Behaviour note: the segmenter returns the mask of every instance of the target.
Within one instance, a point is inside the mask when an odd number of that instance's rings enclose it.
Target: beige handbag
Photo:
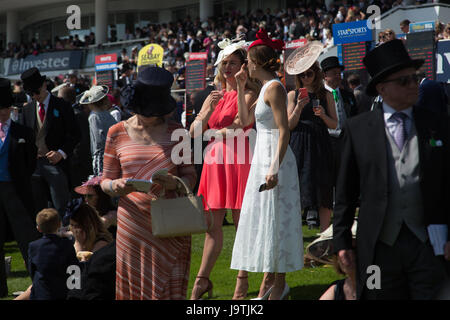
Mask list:
[[[163,238],[168,237],[187,236],[193,234],[205,233],[211,229],[213,224],[213,219],[211,210],[209,209],[211,217],[211,225],[208,229],[204,212],[203,200],[203,196],[195,196],[183,180],[176,176],[174,176],[184,187],[186,191],[186,196],[170,199],[165,199],[163,194],[158,199],[152,200],[151,207],[152,232],[155,237]]]

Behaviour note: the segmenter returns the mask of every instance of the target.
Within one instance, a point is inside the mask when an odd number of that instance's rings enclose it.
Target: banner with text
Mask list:
[[[20,74],[30,68],[35,67],[39,69],[41,73],[60,70],[76,69],[80,69],[83,56],[83,51],[59,51],[53,52],[42,53],[35,56],[33,55],[29,55],[21,59],[12,59],[9,64],[8,68],[6,71],[6,75]]]

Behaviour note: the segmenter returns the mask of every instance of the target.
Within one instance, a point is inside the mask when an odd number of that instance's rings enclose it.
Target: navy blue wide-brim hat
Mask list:
[[[129,106],[134,113],[147,117],[157,117],[166,115],[172,112],[176,107],[176,101],[171,95],[171,89],[174,79],[172,74],[165,69],[151,66],[143,69],[138,74],[138,78],[133,83],[134,92],[131,99]]]
[[[382,44],[367,53],[363,60],[364,65],[366,66],[367,70],[371,77],[366,89],[366,93],[371,96],[377,96],[378,94],[376,89],[376,85],[384,80],[390,75],[403,69],[412,67],[413,68],[418,69],[423,65],[424,61],[423,59],[411,59],[406,48],[401,40],[395,39]]]
[[[7,108],[11,107],[13,105],[14,101],[12,93],[11,84],[9,80],[5,78],[0,78],[0,109]]]
[[[29,69],[28,69],[21,74],[21,79],[23,82],[23,87],[26,92],[32,90],[36,90],[40,88],[46,79],[46,77],[41,75],[38,69],[34,67]]]

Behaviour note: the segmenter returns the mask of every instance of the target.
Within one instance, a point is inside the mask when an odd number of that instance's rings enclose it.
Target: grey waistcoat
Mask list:
[[[427,232],[424,222],[424,216],[419,177],[419,157],[418,140],[415,126],[413,122],[412,124],[409,137],[404,146],[402,151],[400,152],[394,140],[385,127],[388,142],[387,147],[388,179],[388,205],[382,228],[379,236],[379,240],[391,246],[395,243],[403,223],[417,236],[420,241],[425,242],[428,238]]]

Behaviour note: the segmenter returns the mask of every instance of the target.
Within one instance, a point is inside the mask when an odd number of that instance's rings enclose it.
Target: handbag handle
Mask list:
[[[194,196],[194,195],[192,191],[181,178],[175,175],[172,176],[179,181],[184,187],[186,191],[187,196]],[[208,232],[212,229],[214,225],[214,221],[212,211],[209,206],[207,202],[203,199],[207,206],[210,214],[211,225],[208,227],[207,232]],[[163,188],[162,193],[160,196],[160,197],[164,197],[165,193],[165,188]]]

